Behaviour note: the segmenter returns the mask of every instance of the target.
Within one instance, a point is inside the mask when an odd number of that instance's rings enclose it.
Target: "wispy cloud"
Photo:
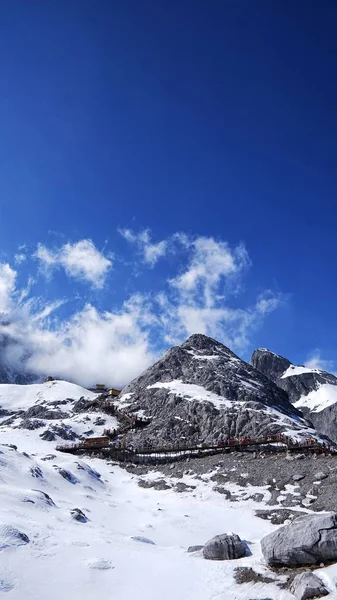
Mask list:
[[[107,258],[98,250],[90,239],[85,239],[72,244],[68,243],[57,249],[48,249],[44,244],[39,244],[35,254],[35,256],[40,262],[46,274],[50,274],[54,268],[63,267],[68,276],[90,283],[94,287],[99,288],[103,287],[108,273],[112,266],[112,257]]]
[[[130,243],[134,244],[142,257],[143,262],[151,268],[154,267],[158,260],[166,254],[168,249],[168,242],[165,240],[155,243],[151,242],[151,238],[149,230],[144,230],[138,233],[134,233],[131,229],[118,229],[119,233]]]
[[[14,259],[16,264],[20,264],[24,262],[27,258],[27,255],[22,252],[15,254]]]
[[[336,365],[335,361],[325,359],[322,357],[320,349],[316,348],[318,349],[313,350],[308,357],[305,362],[305,366],[310,368],[323,370],[325,371],[332,372],[336,371]]]

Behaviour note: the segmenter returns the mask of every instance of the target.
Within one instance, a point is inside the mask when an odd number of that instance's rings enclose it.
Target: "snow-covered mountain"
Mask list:
[[[289,360],[270,351],[262,348],[254,351],[251,361],[252,365],[287,393],[293,405],[304,413],[313,423],[318,431],[337,441],[337,378],[334,374],[318,369],[293,365]]]
[[[65,380],[31,385],[0,384],[0,593],[7,593],[12,600],[58,600],[64,598],[87,600],[112,596],[117,600],[151,600],[176,598],[246,600],[253,598],[293,599],[283,579],[268,569],[262,559],[260,540],[276,527],[262,509],[268,502],[279,519],[284,501],[306,510],[313,498],[310,482],[301,494],[292,479],[299,468],[284,457],[272,456],[268,464],[275,465],[278,479],[269,478],[266,458],[237,458],[231,455],[213,457],[209,465],[201,458],[167,467],[166,474],[155,468],[148,471],[143,467],[129,466],[127,470],[102,459],[90,457],[79,458],[56,450],[59,440],[102,434],[102,429],[119,427],[116,418],[102,412],[101,399],[94,393]],[[152,414],[153,422],[143,433],[155,441],[162,430],[168,440],[187,434],[212,440],[221,434],[285,430],[295,437],[309,436],[313,433],[289,403],[287,394],[221,344],[204,336],[192,336],[187,342],[171,350],[157,363],[129,386],[119,400],[122,406]],[[215,535],[234,530],[249,548],[243,558],[225,561],[206,560],[201,551],[187,552],[188,547],[202,545]],[[334,566],[321,570],[329,589],[333,590],[336,571]],[[246,479],[253,470],[256,481]]]
[[[186,342],[169,350],[163,357],[127,386],[122,392],[119,405],[133,411],[141,412],[152,419],[152,423],[141,436],[155,443],[159,441],[170,442],[178,440],[212,443],[226,438],[245,435],[253,437],[262,436],[269,432],[286,432],[296,437],[311,437],[313,433],[299,410],[291,404],[287,394],[256,369],[242,360],[224,345],[204,335],[197,334],[191,336]]]
[[[80,386],[65,381],[55,380],[39,384],[22,385],[6,384],[0,384],[0,415],[4,417],[0,423],[2,432],[6,427],[11,431],[20,429],[25,430],[36,430],[40,437],[48,441],[61,440],[75,440],[80,437],[89,437],[95,435],[101,435],[103,427],[112,428],[117,427],[117,421],[115,417],[103,414],[92,405],[97,397],[97,393],[91,392]]]

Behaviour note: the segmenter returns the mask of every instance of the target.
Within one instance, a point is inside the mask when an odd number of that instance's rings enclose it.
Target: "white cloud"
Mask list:
[[[153,268],[160,258],[166,254],[168,249],[168,244],[166,240],[163,240],[155,244],[151,242],[149,230],[144,230],[137,234],[129,229],[118,229],[119,233],[130,243],[134,244],[138,247],[138,251],[141,253],[143,262],[152,268]]]
[[[8,264],[0,265],[0,309],[7,317],[0,326],[0,337],[5,334],[12,343],[8,343],[5,350],[8,364],[13,368],[73,380],[87,386],[101,381],[117,387],[122,386],[148,366],[168,345],[179,343],[189,335],[200,332],[215,338],[237,351],[245,350],[251,334],[270,311],[275,310],[282,299],[268,290],[258,296],[251,306],[238,308],[237,292],[243,275],[250,262],[246,251],[242,244],[232,249],[226,242],[204,237],[193,238],[179,232],[163,242],[165,251],[179,253],[179,264],[186,264],[176,276],[167,281],[166,286],[155,294],[136,294],[124,301],[118,309],[102,312],[89,303],[72,313],[70,303],[67,309],[68,316],[60,319],[57,311],[68,300],[55,298],[47,302],[45,298],[37,298],[32,293],[35,280],[31,277],[27,285],[19,289],[15,289],[16,273]],[[57,249],[50,249],[40,244],[35,255],[46,270],[63,267],[70,276],[87,281],[97,287],[102,286],[112,262],[98,251],[90,240],[83,240],[74,244],[68,243]],[[141,248],[143,260],[152,265],[164,251],[160,244],[152,244],[147,230],[136,236],[129,230],[124,230],[124,236]],[[235,295],[234,308],[230,300]]]
[[[73,244],[68,243],[56,250],[49,250],[46,246],[39,244],[36,252],[35,257],[40,260],[46,273],[49,273],[52,268],[63,267],[68,276],[87,282],[97,288],[103,288],[108,272],[112,265],[111,257],[107,258],[100,252],[96,248],[92,241],[88,239],[85,239]]]
[[[249,265],[249,260],[247,252],[242,244],[232,250],[226,242],[217,241],[213,238],[199,237],[189,242],[190,252],[189,262],[185,271],[177,277],[170,280],[170,284],[176,288],[182,296],[187,297],[195,301],[197,297],[203,297],[206,306],[210,308],[215,304],[218,294],[222,297],[226,291],[226,287],[232,282],[234,277],[240,275],[244,268]],[[187,246],[187,239],[183,241]]]
[[[15,253],[14,259],[16,264],[20,264],[24,262],[27,258],[26,254],[25,254],[21,252],[16,254]]]
[[[15,288],[15,283],[17,274],[16,271],[11,268],[9,264],[0,264],[0,312],[8,312],[11,308],[13,299],[12,298],[13,293]]]
[[[335,360],[327,360],[322,358],[320,349],[315,349],[309,356],[305,362],[305,366],[309,368],[316,369],[324,370],[330,372],[334,372],[335,368]]]
[[[270,290],[267,290],[258,296],[255,308],[256,308],[256,311],[262,315],[264,315],[275,310],[280,305],[283,300],[283,296],[280,294],[276,294]]]

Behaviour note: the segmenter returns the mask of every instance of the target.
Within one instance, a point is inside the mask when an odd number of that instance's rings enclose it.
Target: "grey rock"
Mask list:
[[[196,486],[190,485],[188,485],[182,482],[178,482],[175,486],[175,491],[179,493],[192,490],[196,488]]]
[[[287,509],[279,508],[281,509],[267,510],[259,510],[255,511],[256,516],[265,520],[270,520],[271,524],[277,525],[284,524],[285,521],[292,521],[302,515],[304,513]]]
[[[114,569],[114,567],[111,562],[110,560],[102,559],[98,559],[94,561],[92,561],[89,565],[90,569],[105,570]]]
[[[290,399],[293,403],[297,402],[301,397],[306,396],[311,392],[319,389],[321,385],[326,384],[337,386],[337,378],[334,374],[321,370],[317,370],[313,372],[299,374],[284,378],[281,377],[287,369],[294,366],[289,360],[268,350],[262,349],[254,350],[251,360],[252,365],[271,380],[280,388],[287,392]],[[337,442],[337,403],[317,412],[311,411],[305,407],[302,408],[304,416],[310,420],[319,433],[329,437],[333,441]]]
[[[50,496],[45,492],[41,491],[42,490],[33,489],[32,491],[40,495],[40,496],[43,500],[45,504],[51,506],[55,507],[56,506],[54,502]]]
[[[36,478],[43,479],[43,474],[41,468],[37,465],[35,466],[30,468],[30,472],[33,477]]]
[[[290,402],[287,394],[256,369],[242,360],[220,342],[201,334],[195,334],[182,344],[167,351],[162,358],[124,388],[119,399],[123,404],[123,395],[128,394],[128,409],[134,412],[142,410],[152,418],[151,424],[144,430],[133,434],[133,443],[153,446],[163,441],[166,445],[185,439],[190,443],[216,443],[225,437],[237,437],[246,435],[252,437],[262,436],[271,432],[281,432],[290,426],[294,429],[303,429],[307,424],[301,419],[302,415]],[[188,385],[196,385],[213,395],[233,401],[231,406],[216,406],[210,401],[193,399],[193,390],[189,393]],[[187,385],[185,398],[181,394],[160,385],[179,380]],[[276,412],[265,411],[266,407],[272,407],[280,412],[281,420]],[[290,423],[284,420],[284,414],[292,419]]]
[[[220,485],[213,487],[213,491],[215,491],[223,495],[224,495],[227,500],[231,499],[231,492]]]
[[[291,362],[287,359],[266,349],[261,348],[254,351],[251,358],[251,364],[262,373],[275,383],[278,382],[279,379],[284,373],[291,365]]]
[[[337,513],[332,512],[325,514],[312,514],[299,517],[291,523],[280,528],[276,531],[269,534],[261,540],[261,546],[264,557],[268,564],[273,565],[295,566],[302,565],[310,565],[329,562],[337,559]]]
[[[294,474],[292,477],[293,481],[297,482],[302,480],[306,477],[305,476],[304,474]]]
[[[84,512],[80,509],[79,508],[75,508],[70,511],[71,513],[72,518],[78,522],[83,523],[89,522],[88,521],[88,519]]]
[[[231,533],[226,534],[222,534],[214,537],[206,543],[203,549],[203,555],[205,559],[216,560],[229,560],[241,558],[246,555],[246,548],[237,534]]]
[[[70,483],[75,484],[77,484],[79,481],[71,472],[67,470],[56,465],[53,465],[53,468],[57,471],[58,471],[60,475]]]
[[[40,435],[41,439],[42,439],[45,441],[53,441],[57,438],[56,437],[55,433],[48,429],[41,434]]]
[[[67,441],[75,441],[79,437],[72,429],[69,425],[66,425],[62,423],[60,424],[56,424],[50,425],[49,430],[50,431],[55,435]]]
[[[318,481],[320,481],[326,479],[328,476],[329,475],[321,471],[314,473],[314,479]]]
[[[253,495],[249,497],[251,499],[256,502],[262,502],[264,499],[264,494],[262,493],[254,493]]]
[[[192,553],[197,552],[203,549],[205,547],[202,545],[196,545],[188,547],[187,551],[188,553]]]
[[[33,430],[38,429],[45,426],[45,422],[39,419],[30,419],[26,418],[21,421],[19,427],[21,429]]]
[[[310,571],[296,575],[290,587],[291,593],[299,600],[308,600],[328,595],[329,593],[320,579],[315,574]]]
[[[49,406],[41,405],[34,405],[25,411],[22,418],[28,419],[35,418],[49,420],[60,420],[69,416],[68,413],[63,412],[59,410],[50,410]]]
[[[132,540],[138,542],[153,545],[155,545],[155,541],[154,543],[151,539],[141,536],[135,536],[131,537]]]
[[[29,543],[29,537],[24,533],[13,527],[9,525],[0,525],[0,549],[3,549],[7,547],[16,546],[20,546]]]

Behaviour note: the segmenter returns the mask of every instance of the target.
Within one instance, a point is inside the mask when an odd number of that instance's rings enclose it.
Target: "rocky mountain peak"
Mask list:
[[[287,359],[267,349],[263,348],[259,348],[254,351],[251,358],[251,362],[252,366],[258,370],[275,383],[276,383],[286,370],[290,367],[292,363]]]
[[[203,441],[214,442],[227,436],[250,435],[260,435],[264,432],[306,428],[301,412],[290,403],[288,395],[256,368],[242,360],[228,348],[219,342],[202,334],[194,334],[183,343],[168,350],[160,359],[126,387],[120,396],[120,406],[134,412],[139,412],[152,419],[152,424],[146,430],[146,437],[156,443],[159,439],[165,442],[181,439],[197,442]]]

